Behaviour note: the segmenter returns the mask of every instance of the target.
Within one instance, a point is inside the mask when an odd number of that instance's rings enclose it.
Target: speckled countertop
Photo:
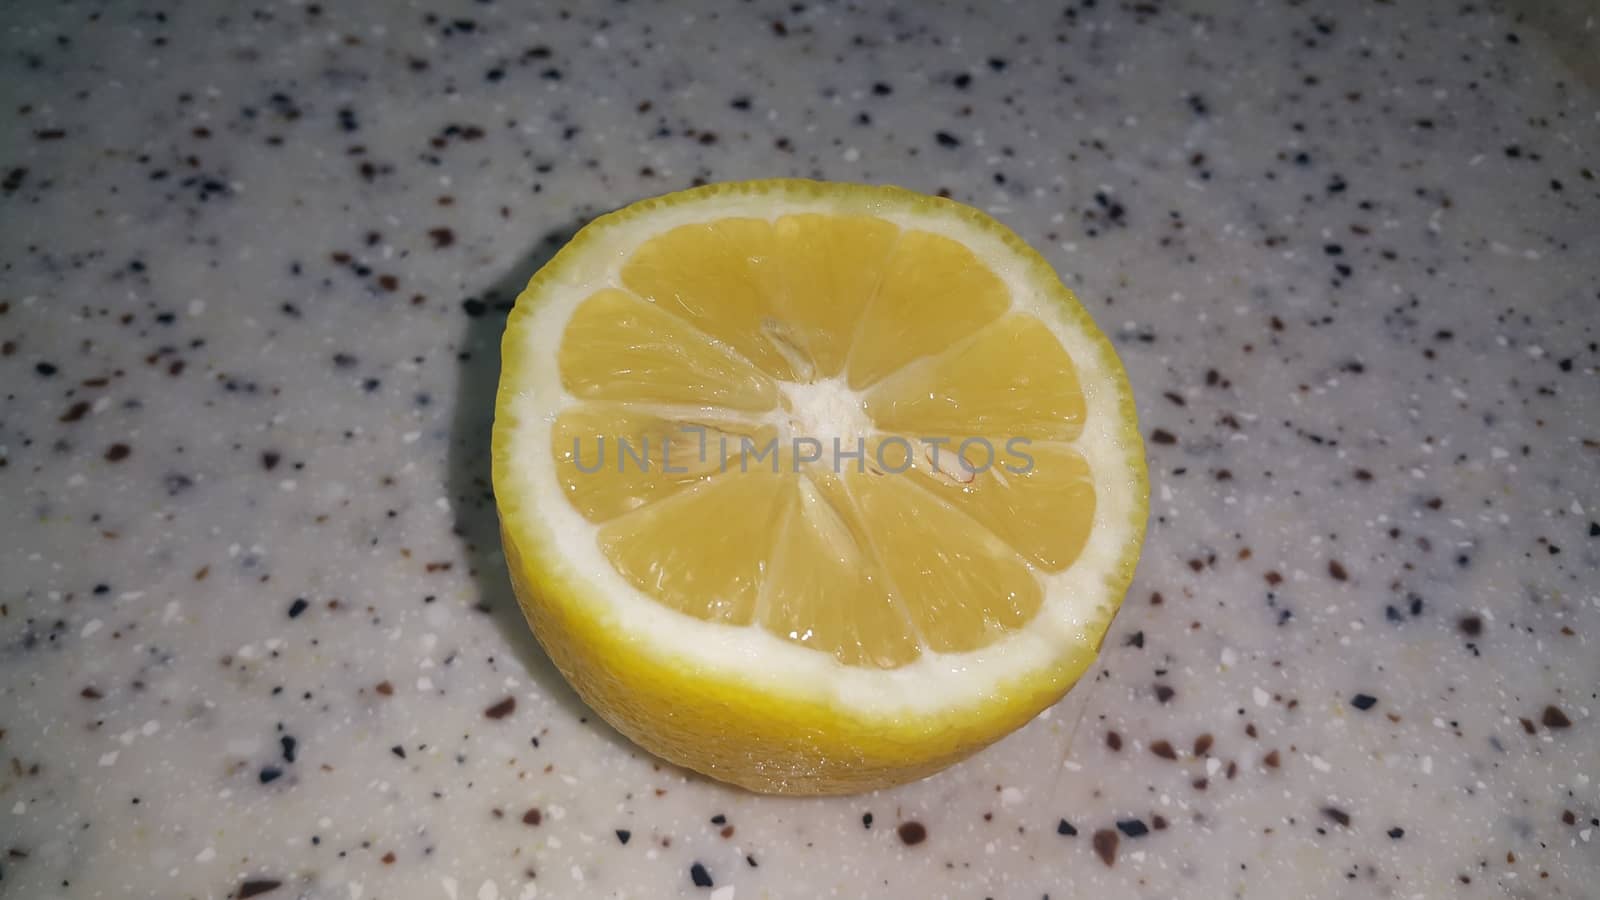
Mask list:
[[[885,8],[813,2],[539,4],[491,2],[180,4],[13,3],[0,44],[0,897],[123,898],[908,897],[1592,897],[1600,880],[1600,184],[1600,32],[1582,4],[1057,3]],[[871,796],[806,801],[750,796],[651,761],[589,715],[543,658],[511,599],[489,496],[486,448],[499,333],[512,294],[567,233],[600,210],[700,181],[773,175],[897,182],[985,207],[1043,250],[1118,344],[1141,402],[1153,483],[1151,528],[1138,578],[1092,677],[1057,708],[977,758],[924,782]]]

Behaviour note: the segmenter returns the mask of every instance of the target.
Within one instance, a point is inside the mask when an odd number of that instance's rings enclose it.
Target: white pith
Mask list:
[[[607,226],[543,291],[544,299],[535,305],[518,304],[517,317],[530,317],[512,332],[523,346],[506,349],[523,360],[524,389],[510,396],[507,409],[518,425],[508,444],[514,463],[501,491],[532,510],[518,521],[540,533],[520,536],[553,548],[561,579],[578,584],[598,615],[640,647],[705,674],[820,701],[869,716],[932,712],[982,703],[1005,684],[1048,668],[1096,643],[1120,597],[1117,570],[1135,533],[1140,486],[1129,460],[1140,448],[1128,448],[1114,376],[1101,368],[1104,349],[1067,316],[1048,286],[1034,284],[1040,270],[993,234],[956,215],[832,198],[790,197],[775,192],[752,195],[721,195],[692,204],[659,207]],[[932,231],[967,245],[1003,280],[1012,296],[1011,310],[1027,313],[1045,323],[1076,363],[1086,405],[1084,431],[1072,444],[1086,459],[1094,479],[1096,504],[1090,537],[1075,563],[1062,573],[1035,572],[1044,590],[1044,603],[1029,625],[979,650],[952,655],[925,651],[917,661],[892,670],[846,667],[827,654],[782,639],[756,627],[737,627],[702,621],[664,607],[626,581],[603,555],[595,540],[596,529],[564,497],[550,453],[551,426],[561,410],[578,402],[564,391],[556,360],[564,329],[578,303],[602,288],[623,289],[619,270],[643,241],[676,226],[732,216],[769,219],[804,212],[872,214],[905,228]],[[836,435],[851,449],[855,435],[869,432],[857,395],[832,381],[813,385],[784,385],[790,410],[776,417],[789,432],[831,441]]]
[[[829,461],[837,462],[840,455],[853,453],[862,447],[872,432],[871,422],[864,410],[861,395],[848,387],[841,376],[808,383],[779,382],[788,408],[777,415],[779,441],[786,447],[796,447],[795,441],[815,441],[815,445],[799,448],[809,455],[819,453],[826,467],[832,467]],[[844,462],[854,464],[847,458]]]

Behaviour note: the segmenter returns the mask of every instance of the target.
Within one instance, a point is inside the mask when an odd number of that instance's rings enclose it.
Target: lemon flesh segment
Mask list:
[[[1063,443],[1015,443],[1010,454],[1003,445],[977,444],[956,437],[935,453],[931,447],[917,451],[914,440],[902,435],[874,436],[868,450],[870,458],[883,460],[891,471],[904,471],[904,479],[967,515],[1019,554],[1039,573],[1064,572],[1083,551],[1093,525],[1096,503],[1091,470],[1079,451]],[[995,446],[995,454],[975,448]]]
[[[874,555],[867,549],[852,515],[837,508],[839,494],[835,486],[832,502],[827,496],[828,481],[803,478],[797,482],[797,501],[788,507],[773,557],[759,619],[762,628],[782,639],[829,654],[846,666],[893,668],[913,662],[922,652],[908,618],[889,592],[887,578]]]
[[[585,402],[560,411],[553,425],[550,452],[565,495],[589,522],[604,522],[688,488],[723,470],[724,460],[733,459],[746,448],[767,446],[777,435],[774,428],[742,418],[697,414],[695,410],[660,411],[660,407]]]
[[[622,291],[610,289],[597,292],[579,304],[564,334],[558,359],[563,383],[569,393],[582,399],[703,405],[750,411],[772,409],[778,401],[777,385],[744,358],[709,340],[681,319]]]
[[[1072,360],[1046,326],[1032,315],[1012,314],[983,329],[946,352],[914,363],[871,389],[865,396],[865,410],[880,429],[922,436],[978,435],[1002,444],[1013,438],[1032,440],[1071,440],[1080,433],[1086,406]]]
[[[787,381],[807,382],[837,375],[843,367],[859,317],[876,292],[887,259],[901,229],[871,216],[826,216],[811,214],[782,216],[773,222],[750,218],[732,218],[675,227],[644,242],[621,267],[621,282],[632,292],[680,316],[716,340],[724,342],[769,375]]]
[[[794,498],[793,473],[731,472],[698,484],[694,488],[646,506],[603,525],[597,535],[603,553],[626,579],[661,603],[695,618],[742,626],[751,624],[766,564],[777,538],[777,528]]]
[[[781,380],[795,380],[795,369],[779,347],[764,335],[763,323],[772,319],[780,277],[775,270],[775,238],[771,223],[761,219],[729,218],[678,227],[650,240],[636,250],[621,269],[623,286],[728,346],[768,374]]]
[[[845,478],[862,517],[871,530],[873,547],[925,648],[938,652],[957,653],[987,646],[1008,631],[1023,626],[1039,608],[1041,591],[1038,581],[1012,549],[966,515],[902,477],[850,474]]]
[[[855,333],[848,362],[848,383],[852,389],[864,388],[913,360],[940,352],[1002,315],[1010,304],[1009,292],[995,272],[983,264],[969,248],[949,238],[921,230],[904,231],[884,265],[886,269]]]
[[[877,788],[929,774],[1001,737],[1062,695],[1089,664],[1132,576],[1143,531],[1148,489],[1130,390],[1113,349],[1043,261],[1002,226],[972,209],[896,189],[777,181],[716,186],[644,202],[594,222],[529,283],[508,324],[495,428],[494,481],[513,586],[536,635],[579,694],[618,730],[669,761],[763,792],[836,793]]]
[[[900,229],[882,219],[861,215],[802,214],[781,216],[774,222],[780,287],[774,290],[774,316],[769,329],[777,338],[793,344],[809,367],[810,380],[836,378],[843,370],[860,317],[877,292],[891,248],[899,238]]]

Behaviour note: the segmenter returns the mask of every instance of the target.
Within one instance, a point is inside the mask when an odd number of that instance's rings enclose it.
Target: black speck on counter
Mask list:
[[[275,879],[249,879],[240,884],[234,896],[240,900],[245,900],[272,892],[281,886],[282,882]]]
[[[694,862],[690,868],[690,874],[692,882],[696,887],[707,888],[712,887],[714,883],[712,877],[704,865],[699,862]]]

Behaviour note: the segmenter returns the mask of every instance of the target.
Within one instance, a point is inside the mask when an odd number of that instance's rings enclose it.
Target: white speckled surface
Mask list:
[[[13,4],[0,33],[0,897],[368,898],[675,897],[1592,897],[1600,874],[1600,454],[1599,69],[1586,5],[1072,3],[876,8],[814,3],[519,5],[507,2],[179,4]],[[906,788],[852,799],[790,800],[750,796],[654,763],[589,716],[543,658],[510,598],[488,495],[485,447],[504,304],[560,237],[597,212],[700,180],[771,175],[893,181],[986,207],[1044,251],[1119,345],[1140,399],[1154,485],[1145,561],[1093,678],[1048,715],[965,765]],[[896,829],[914,820],[928,838],[908,847]],[[1094,834],[1118,835],[1115,853],[1096,854]]]

